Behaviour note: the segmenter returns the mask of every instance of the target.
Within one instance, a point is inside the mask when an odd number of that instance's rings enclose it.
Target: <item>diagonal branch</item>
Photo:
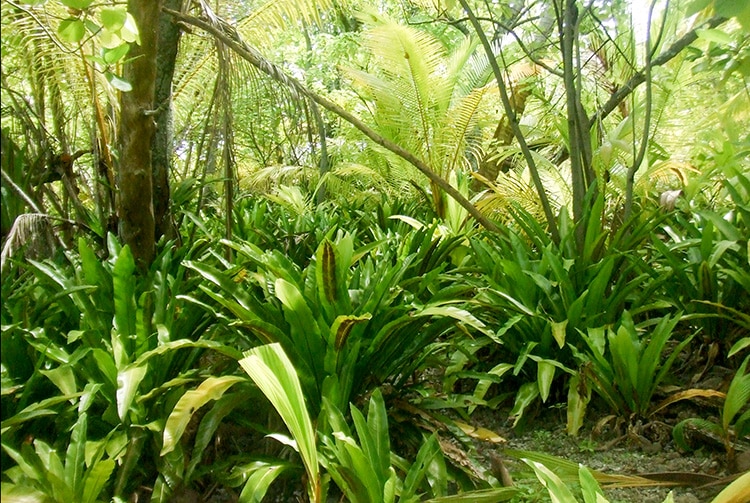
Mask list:
[[[646,73],[644,69],[636,73],[629,81],[612,94],[609,100],[597,110],[589,120],[589,129],[607,116],[628,96],[641,84],[646,81]],[[727,18],[716,16],[706,21],[703,25],[692,30],[674,43],[657,57],[650,62],[650,68],[652,68],[663,65],[675,57],[684,49],[697,39],[699,29],[712,29],[727,21]]]
[[[473,12],[465,0],[459,0],[484,48],[495,77],[509,124],[522,152],[541,202],[553,240],[557,243],[560,239],[556,221],[535,161],[519,125],[515,111],[510,101],[506,85],[489,42]]]
[[[217,18],[213,23],[203,19],[167,9],[162,10],[167,13],[187,24],[200,28],[224,43],[245,60],[278,82],[288,87],[300,95],[308,98],[351,124],[373,141],[412,164],[431,181],[443,190],[461,205],[479,223],[488,230],[494,232],[500,232],[499,227],[477,210],[473,204],[448,182],[440,176],[423,161],[413,154],[397,144],[383,137],[345,109],[306,88],[302,83],[284,73],[282,69],[266,59],[255,49],[246,44],[234,28]]]

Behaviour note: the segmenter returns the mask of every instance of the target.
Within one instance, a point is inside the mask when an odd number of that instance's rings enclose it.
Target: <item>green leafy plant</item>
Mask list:
[[[325,501],[326,481],[319,469],[320,464],[349,501],[380,503],[423,501],[424,492],[435,496],[427,502],[498,501],[509,499],[518,491],[513,488],[493,488],[451,496],[447,494],[447,478],[443,456],[436,436],[430,436],[421,447],[413,464],[396,456],[390,449],[387,414],[382,394],[376,388],[371,397],[366,418],[354,405],[350,405],[351,417],[356,434],[355,438],[344,416],[330,401],[326,400],[315,430],[303,394],[303,389],[292,364],[278,342],[247,351],[240,364],[273,405],[286,425],[292,438],[284,441],[299,452],[307,473],[307,488],[311,501]]]
[[[516,209],[514,214],[519,230],[508,226],[506,235],[471,238],[477,270],[482,273],[474,283],[478,292],[475,299],[488,326],[498,327],[490,338],[495,344],[490,344],[494,359],[501,361],[491,369],[487,378],[479,380],[474,397],[481,400],[491,383],[511,377],[520,379],[512,415],[517,425],[527,407],[541,399],[546,402],[557,375],[574,375],[575,360],[573,350],[586,347],[580,334],[587,329],[616,322],[619,315],[626,307],[636,312],[648,311],[658,307],[649,300],[663,280],[652,273],[635,249],[661,219],[655,215],[633,221],[616,232],[606,229],[601,215],[604,200],[600,197],[585,229],[583,254],[579,254],[575,243],[576,227],[570,220],[565,209],[561,211],[559,221],[561,241],[557,246],[548,236],[546,230],[524,210]],[[577,429],[575,425],[570,425],[571,434]]]
[[[680,320],[680,315],[662,317],[648,333],[648,337],[642,334],[643,326],[639,327],[635,325],[629,312],[625,311],[617,328],[591,328],[583,338],[589,348],[586,352],[578,354],[583,366],[582,377],[615,413],[627,418],[633,414],[639,417],[647,417],[652,407],[652,395],[668,374],[675,360],[692,339],[694,334],[685,338],[675,347],[670,349],[670,355],[663,361],[662,355],[675,327]]]
[[[690,444],[687,440],[686,432],[690,429],[696,429],[717,436],[723,443],[726,451],[728,463],[733,464],[735,457],[735,449],[734,444],[736,440],[746,438],[750,433],[750,410],[747,406],[750,401],[750,374],[747,367],[750,360],[750,356],[747,356],[736,372],[727,390],[723,405],[720,409],[719,421],[715,422],[704,418],[690,418],[682,420],[673,429],[672,434],[677,445],[686,450],[691,450]]]
[[[663,227],[670,240],[665,243],[658,239],[653,239],[653,246],[659,253],[655,258],[655,269],[668,280],[669,290],[659,293],[665,300],[685,312],[686,319],[692,320],[702,331],[702,337],[708,341],[721,343],[727,351],[743,333],[750,329],[750,320],[746,314],[750,308],[750,259],[748,255],[748,222],[750,218],[750,178],[737,169],[730,170],[723,182],[729,201],[716,209],[698,209],[686,215],[678,213],[674,217],[674,221]]]
[[[554,471],[541,462],[529,459],[522,460],[533,469],[535,474],[538,479],[546,489],[552,501],[556,503],[579,503],[580,500],[576,498],[568,483],[564,482]],[[584,503],[607,503],[609,502],[596,479],[588,468],[583,465],[579,465],[578,470],[578,482]],[[675,500],[671,491],[664,500],[663,503],[671,503]]]
[[[248,243],[224,242],[239,254],[235,265],[227,273],[202,263],[191,262],[187,265],[200,273],[213,287],[201,286],[205,293],[232,315],[235,319],[224,318],[229,326],[256,340],[267,343],[279,342],[299,371],[304,392],[313,413],[317,414],[324,396],[343,409],[352,398],[390,379],[402,385],[420,364],[429,343],[452,330],[457,323],[483,331],[483,324],[462,307],[470,287],[455,282],[446,272],[448,255],[459,243],[459,238],[433,239],[434,228],[426,228],[410,234],[406,240],[396,245],[399,235],[364,246],[355,252],[353,236],[342,234],[335,240],[326,238],[319,244],[313,260],[303,270],[277,250],[265,252]],[[199,302],[212,312],[214,308]]]
[[[60,503],[74,501],[93,503],[100,500],[100,494],[109,481],[111,475],[115,469],[115,460],[109,456],[107,451],[112,449],[111,437],[95,441],[89,439],[87,434],[89,421],[88,410],[99,387],[98,385],[88,385],[78,400],[77,419],[73,425],[65,454],[62,460],[56,449],[41,439],[35,439],[30,443],[23,443],[19,451],[3,442],[2,448],[17,465],[3,471],[11,482],[2,484],[2,496],[11,500],[27,498],[35,500],[55,501]]]
[[[174,294],[186,285],[181,253],[176,258],[168,248],[163,252],[145,278],[135,274],[134,258],[127,247],[120,247],[114,239],[109,239],[110,259],[100,260],[82,239],[79,243],[79,254],[69,254],[69,263],[31,262],[28,272],[19,277],[19,290],[13,293],[19,301],[22,311],[3,311],[3,346],[10,351],[3,351],[3,446],[13,459],[9,466],[19,461],[9,453],[22,452],[25,437],[36,438],[41,449],[68,451],[75,442],[92,446],[106,438],[108,459],[118,464],[108,474],[115,476],[113,482],[75,479],[68,480],[71,490],[89,492],[91,488],[80,489],[77,484],[95,484],[96,499],[102,490],[119,497],[134,489],[142,473],[139,464],[150,466],[160,465],[162,486],[166,477],[173,481],[180,480],[184,462],[181,451],[164,458],[144,447],[153,435],[167,417],[166,411],[193,381],[200,379],[201,371],[194,368],[199,356],[209,348],[236,362],[241,353],[235,349],[201,336],[206,325],[204,312],[181,313]],[[66,403],[83,393],[91,385],[96,389],[89,394],[85,410],[71,412]],[[96,420],[77,426],[81,414],[96,409]],[[66,446],[62,433],[77,427],[79,435]],[[158,502],[162,489],[158,486],[153,496]],[[202,372],[210,372],[213,366],[205,365]],[[186,338],[172,338],[177,333]],[[10,358],[21,358],[17,364]]]

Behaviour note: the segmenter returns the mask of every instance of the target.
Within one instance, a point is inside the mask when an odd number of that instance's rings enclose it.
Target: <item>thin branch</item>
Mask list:
[[[76,49],[68,49],[62,45],[60,43],[56,37],[51,33],[47,27],[31,10],[27,9],[22,6],[11,0],[6,0],[10,5],[18,9],[26,14],[33,19],[47,36],[58,48],[61,52],[65,53],[74,54],[76,51]]]
[[[515,32],[515,27],[520,25],[510,26],[506,25],[500,21],[496,21],[491,19],[481,18],[476,18],[480,21],[485,20],[501,28],[514,38],[522,51],[532,62],[548,71],[550,73],[562,78],[563,73],[547,64],[542,60],[533,56],[532,52]],[[469,20],[468,16],[467,18],[463,18],[456,21],[462,21]]]
[[[519,144],[541,202],[553,241],[559,242],[560,238],[554,215],[532,154],[520,129],[515,112],[509,98],[504,80],[489,42],[466,0],[459,0],[470,20],[484,48],[493,71],[500,93],[507,118],[514,135]]]
[[[645,66],[644,73],[646,85],[645,108],[644,129],[639,150],[634,157],[632,165],[628,168],[626,180],[625,206],[624,211],[623,220],[627,222],[632,213],[634,182],[634,178],[636,173],[644,159],[649,137],[652,108],[652,80],[651,76],[652,64],[651,31],[651,21],[655,4],[657,0],[653,0],[648,11],[646,31],[645,52]],[[635,129],[633,133],[635,143]]]
[[[412,164],[428,178],[460,204],[465,209],[485,228],[493,232],[500,232],[500,228],[485,216],[478,211],[476,207],[448,182],[431,169],[427,164],[412,153],[380,135],[352,114],[336,104],[307,89],[302,83],[284,73],[279,67],[266,59],[255,49],[246,44],[234,28],[223,21],[218,20],[213,24],[205,20],[168,9],[162,10],[185,23],[202,29],[224,43],[233,50],[241,57],[278,82],[289,87],[296,92],[314,101],[324,108],[339,116],[351,124],[373,141]]]
[[[716,27],[727,21],[727,18],[717,16],[710,19],[700,26],[692,30],[686,34],[658,56],[651,61],[651,68],[657,67],[665,64],[674,58],[684,49],[696,40],[698,36],[697,31],[706,28],[711,29]],[[606,117],[629,95],[641,84],[646,81],[646,76],[643,70],[638,72],[624,85],[613,94],[608,101],[597,110],[589,119],[589,128],[599,121]]]
[[[13,191],[27,203],[32,210],[36,213],[41,213],[41,211],[35,202],[24,192],[22,188],[15,183],[10,176],[6,173],[4,169],[0,168],[0,172],[2,176],[3,181],[9,185]]]

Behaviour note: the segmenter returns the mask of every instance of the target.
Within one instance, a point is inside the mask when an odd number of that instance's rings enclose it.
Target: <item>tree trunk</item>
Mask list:
[[[158,44],[156,59],[156,80],[154,101],[157,111],[155,116],[156,128],[152,146],[153,184],[153,199],[156,241],[163,235],[172,240],[178,236],[172,218],[170,204],[171,200],[170,193],[169,180],[172,164],[173,143],[172,102],[172,85],[181,30],[170,15],[161,12],[159,21]],[[177,11],[181,10],[182,0],[164,0],[164,7]]]
[[[134,17],[139,30],[140,45],[133,45],[130,55],[130,62],[125,65],[124,77],[132,86],[132,91],[121,93],[119,188],[120,237],[125,244],[129,245],[138,265],[141,270],[147,269],[153,260],[155,252],[155,223],[154,219],[151,145],[155,128],[153,109],[156,69],[157,36],[161,2],[157,0],[128,0],[128,10]]]

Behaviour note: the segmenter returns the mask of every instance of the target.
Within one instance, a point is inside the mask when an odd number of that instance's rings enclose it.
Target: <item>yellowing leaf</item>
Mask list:
[[[551,322],[551,328],[553,337],[558,344],[561,349],[564,347],[566,338],[566,328],[568,323],[567,319],[561,322]]]
[[[163,442],[163,447],[160,454],[162,456],[174,450],[190,420],[196,411],[210,401],[220,398],[234,384],[245,380],[244,378],[235,376],[223,376],[221,377],[210,377],[200,384],[197,389],[187,391],[179,400],[168,418],[164,429]]]
[[[495,432],[482,427],[476,427],[460,421],[455,421],[455,424],[467,435],[476,439],[493,443],[504,443],[508,441]]]

